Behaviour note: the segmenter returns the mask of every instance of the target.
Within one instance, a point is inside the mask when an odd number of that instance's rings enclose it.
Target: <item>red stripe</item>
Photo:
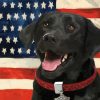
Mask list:
[[[0,100],[31,100],[32,96],[32,90],[0,90]]]
[[[96,54],[95,57],[96,58],[100,58],[100,52]]]
[[[27,69],[23,68],[0,68],[0,79],[34,79],[35,74],[36,70],[37,69],[29,69],[25,68]]]
[[[88,9],[66,9],[60,8],[62,9],[57,9],[57,11],[63,12],[67,12],[81,15],[88,18],[100,18],[100,8]]]
[[[100,68],[97,70],[100,75]]]
[[[17,68],[0,68],[0,79],[32,79],[33,80],[35,76],[36,69],[31,69]],[[100,73],[100,69],[96,69],[99,70]],[[99,66],[98,65],[98,67],[99,67]]]

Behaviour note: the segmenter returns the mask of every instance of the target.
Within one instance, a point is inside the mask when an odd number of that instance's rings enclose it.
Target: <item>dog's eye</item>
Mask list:
[[[48,22],[45,22],[43,25],[43,27],[47,27],[49,25]]]
[[[75,30],[75,26],[71,25],[67,25],[66,27],[68,31],[74,32],[73,31]]]

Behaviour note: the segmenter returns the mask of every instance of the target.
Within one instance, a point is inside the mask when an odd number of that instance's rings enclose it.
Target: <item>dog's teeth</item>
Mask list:
[[[68,56],[69,55],[65,54],[64,59],[67,59]]]
[[[47,51],[45,54],[45,59],[47,55]]]
[[[63,58],[62,61],[63,63],[65,60],[65,58]]]
[[[61,62],[65,62],[66,58],[67,60],[68,55],[66,53],[65,55],[61,61]]]

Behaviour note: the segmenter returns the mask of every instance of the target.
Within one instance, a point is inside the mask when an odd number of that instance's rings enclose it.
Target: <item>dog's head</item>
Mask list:
[[[76,61],[78,64],[93,56],[94,54],[98,49],[100,43],[99,41],[100,35],[97,35],[100,31],[95,27],[91,21],[81,16],[67,13],[54,12],[56,13],[49,13],[42,15],[42,16],[38,21],[37,23],[34,22],[24,28],[20,34],[20,38],[24,44],[27,49],[31,44],[34,38],[35,44],[36,42],[37,53],[39,54],[42,64],[42,71],[41,71],[44,76],[50,78],[55,78],[59,76],[66,71],[69,71],[66,69],[70,69],[73,66],[75,66]]]

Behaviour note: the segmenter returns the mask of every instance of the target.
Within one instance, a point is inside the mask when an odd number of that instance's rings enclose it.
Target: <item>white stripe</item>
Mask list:
[[[94,58],[95,62],[96,68],[100,68],[100,58]]]
[[[39,59],[27,58],[19,58],[21,59],[17,58],[0,58],[0,68],[3,68],[1,67],[6,68],[35,68],[39,67],[40,63],[40,60]]]
[[[0,79],[0,90],[9,89],[33,89],[33,80],[23,79]]]
[[[100,29],[100,18],[89,18],[96,26],[97,27]]]
[[[80,8],[78,9],[83,8],[100,8],[100,0],[57,0],[56,3],[57,10],[58,9],[64,8],[71,9],[77,9]]]
[[[40,60],[39,59],[27,58],[16,59],[12,58],[0,58],[0,68],[38,68],[40,64]],[[95,58],[96,66],[100,68],[100,58]]]

